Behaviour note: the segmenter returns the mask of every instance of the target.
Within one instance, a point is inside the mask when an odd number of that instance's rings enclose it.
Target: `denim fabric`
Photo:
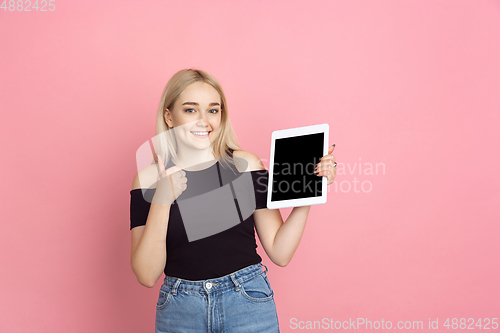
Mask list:
[[[166,276],[160,289],[156,310],[155,333],[161,333],[203,333],[279,333],[279,325],[274,298],[274,294],[266,274],[268,270],[264,264],[260,263],[244,268],[222,277],[204,280],[194,281]],[[262,265],[266,270],[262,272]]]

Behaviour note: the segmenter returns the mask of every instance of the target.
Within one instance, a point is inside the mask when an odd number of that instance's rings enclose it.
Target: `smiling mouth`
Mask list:
[[[191,131],[192,134],[197,137],[202,138],[207,138],[208,136],[211,132],[212,131]]]

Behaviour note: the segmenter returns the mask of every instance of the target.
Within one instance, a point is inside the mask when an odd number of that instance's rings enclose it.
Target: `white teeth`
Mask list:
[[[195,135],[201,136],[208,135],[209,132],[190,132],[193,133]]]

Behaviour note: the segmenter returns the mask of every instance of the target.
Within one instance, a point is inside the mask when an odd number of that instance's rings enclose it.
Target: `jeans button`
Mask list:
[[[207,289],[211,289],[212,285],[212,283],[208,282],[207,284],[206,282],[206,287]]]

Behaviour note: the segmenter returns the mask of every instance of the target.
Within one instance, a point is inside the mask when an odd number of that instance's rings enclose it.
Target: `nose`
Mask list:
[[[206,119],[206,115],[201,115],[201,113],[196,124],[198,125],[196,126],[204,127],[208,127],[208,120]]]

